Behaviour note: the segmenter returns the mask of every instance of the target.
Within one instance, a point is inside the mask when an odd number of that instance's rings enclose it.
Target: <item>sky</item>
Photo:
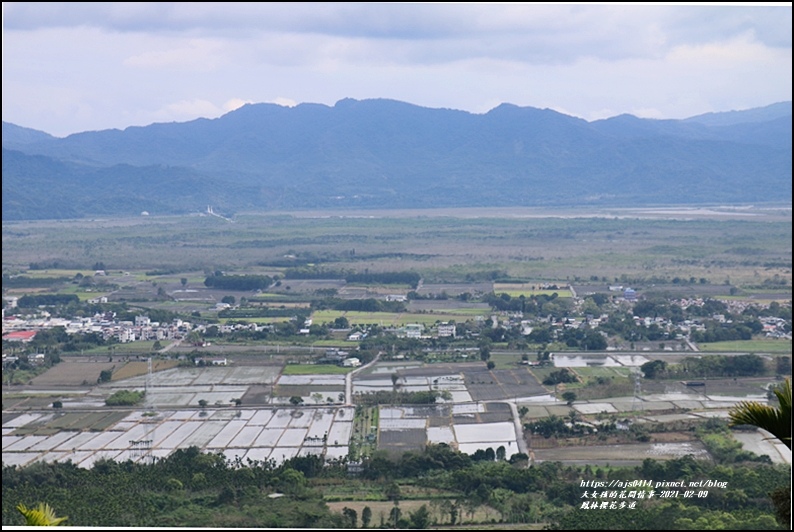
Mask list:
[[[551,109],[591,121],[625,113],[645,118],[684,118],[705,113],[754,108],[792,99],[792,3],[655,4],[486,3],[40,3],[4,2],[2,26],[2,120],[62,137],[76,132],[218,117],[247,103],[267,102],[290,106],[305,102],[332,105],[343,98],[387,98],[433,108],[448,108],[483,114],[502,103]]]

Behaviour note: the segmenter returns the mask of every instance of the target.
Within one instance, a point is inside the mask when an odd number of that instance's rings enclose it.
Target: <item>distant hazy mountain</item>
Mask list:
[[[20,147],[38,142],[45,142],[56,138],[44,132],[32,129],[22,127],[6,122],[2,122],[2,145],[4,148],[15,149]]]
[[[684,120],[648,120],[625,115],[591,123],[552,111],[504,104],[484,114],[421,107],[390,100],[345,100],[333,106],[302,104],[291,109],[271,104],[250,104],[219,118],[74,134],[62,139],[3,123],[3,219],[50,218],[108,214],[129,215],[144,210],[157,214],[203,210],[209,204],[224,212],[257,209],[435,207],[469,206],[614,205],[673,203],[753,202],[791,199],[791,102],[758,109],[705,115]],[[52,205],[45,208],[40,199],[44,194]]]
[[[784,117],[791,117],[792,113],[792,102],[781,102],[764,107],[740,111],[732,111],[716,113],[708,113],[685,119],[686,122],[694,122],[709,126],[723,126],[756,122],[765,122]]]

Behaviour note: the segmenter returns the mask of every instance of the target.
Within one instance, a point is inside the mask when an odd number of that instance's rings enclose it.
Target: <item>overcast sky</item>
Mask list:
[[[650,118],[683,118],[708,112],[744,109],[792,100],[792,3],[697,5],[535,4],[331,3],[10,3],[3,3],[2,88],[3,120],[60,136],[76,132],[219,116],[247,102],[271,102],[286,105],[309,102],[331,105],[342,98],[390,98],[432,108],[452,108],[481,114],[504,102],[550,109],[591,120],[627,113]]]

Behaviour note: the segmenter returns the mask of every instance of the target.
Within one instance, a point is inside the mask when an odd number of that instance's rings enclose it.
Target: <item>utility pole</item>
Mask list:
[[[632,403],[632,411],[642,410],[642,402],[640,398],[641,392],[641,375],[640,371],[634,371],[634,395]]]

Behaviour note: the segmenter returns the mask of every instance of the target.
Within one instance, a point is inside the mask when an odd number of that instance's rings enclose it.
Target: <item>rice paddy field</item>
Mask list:
[[[294,456],[322,453],[329,458],[346,456],[353,418],[353,408],[287,408],[266,410],[186,410],[158,411],[155,416],[146,417],[137,412],[98,414],[30,414],[3,424],[3,465],[23,465],[36,461],[71,461],[81,467],[89,467],[100,458],[143,460],[166,456],[178,448],[195,445],[207,451],[223,453],[229,460],[242,459],[283,461]],[[58,431],[49,435],[47,428]],[[36,427],[31,434],[28,427]]]
[[[354,433],[356,410],[345,396],[345,375],[306,365],[269,365],[161,368],[150,376],[138,375],[99,385],[85,386],[80,379],[90,367],[98,370],[113,363],[94,363],[68,359],[41,376],[47,386],[4,397],[3,426],[3,464],[23,465],[39,461],[70,460],[82,467],[89,467],[100,458],[146,460],[166,456],[176,449],[193,445],[207,451],[223,453],[229,460],[282,460],[303,454],[320,454],[330,459],[347,456]],[[426,365],[407,362],[382,362],[354,373],[351,394],[394,390],[443,392],[447,398],[434,405],[382,405],[377,408],[373,445],[390,453],[418,450],[429,443],[445,443],[469,454],[481,449],[505,447],[507,455],[529,451],[520,423],[550,415],[567,416],[572,408],[585,418],[607,414],[631,416],[641,421],[660,422],[669,419],[706,419],[713,416],[725,417],[732,406],[744,399],[766,401],[765,378],[746,385],[743,381],[709,382],[708,387],[692,390],[680,385],[645,391],[638,397],[627,396],[577,401],[570,407],[539,383],[543,372],[555,368],[514,368],[488,370],[482,362]],[[547,448],[538,440],[534,460],[561,460],[572,463],[633,463],[647,457],[670,458],[688,450],[700,454],[700,447],[609,446],[603,449],[587,447]],[[592,356],[571,357],[563,360],[585,379],[615,372],[616,376],[630,372],[642,357],[610,355],[613,365],[587,365]],[[103,401],[117,390],[147,390],[145,401],[139,408],[107,408]],[[302,405],[290,405],[290,396],[300,396]],[[791,460],[775,449],[775,460]],[[527,408],[524,420],[519,419],[518,408]],[[55,400],[61,400],[62,408],[51,407]]]

